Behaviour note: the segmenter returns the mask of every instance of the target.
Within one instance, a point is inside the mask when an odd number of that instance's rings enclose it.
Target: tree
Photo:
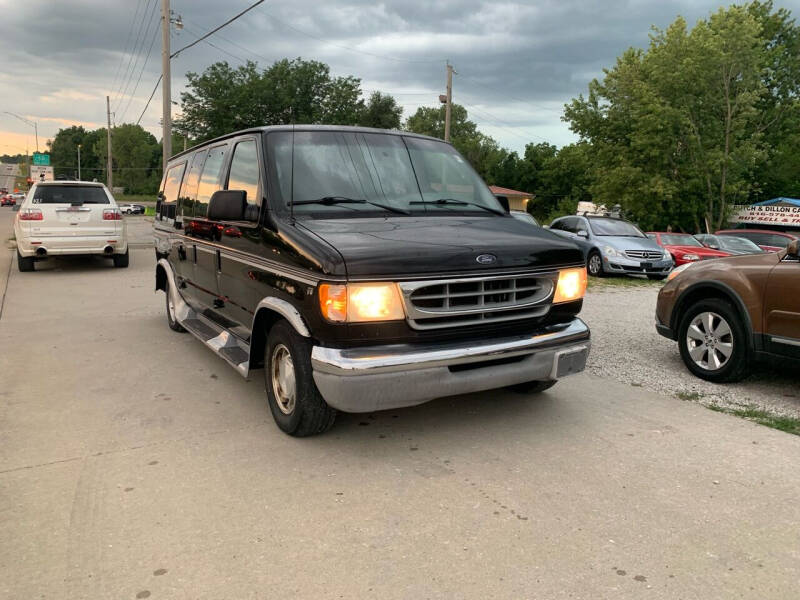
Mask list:
[[[296,58],[279,60],[263,70],[253,61],[234,69],[225,62],[214,63],[201,74],[189,73],[187,90],[181,94],[182,113],[175,123],[176,131],[198,142],[248,127],[297,123],[346,125],[371,124],[398,126],[401,110],[391,96],[373,94],[368,105],[361,97],[360,79],[353,77],[333,77],[327,64]]]
[[[144,194],[155,193],[160,180],[161,162],[161,146],[154,136],[137,124],[124,124],[112,129],[113,171],[113,182],[115,187],[123,187],[128,194]],[[104,166],[107,164],[107,141],[106,128],[93,131],[94,137],[93,151]],[[106,181],[106,170],[104,168],[97,180]]]
[[[66,176],[73,177],[77,176],[77,161],[78,145],[81,144],[81,176],[85,179],[90,179],[97,176],[98,171],[102,169],[98,157],[94,151],[95,137],[92,132],[88,131],[82,126],[74,126],[60,129],[53,138],[47,142],[50,155],[50,161],[56,176]]]
[[[362,110],[358,120],[358,124],[365,127],[372,127],[386,129],[399,129],[401,125],[402,107],[398,106],[394,97],[390,95],[377,91],[373,92],[368,101]]]
[[[590,82],[588,99],[581,96],[566,106],[565,119],[582,140],[590,143],[595,177],[591,192],[605,203],[621,203],[645,227],[673,225],[688,229],[712,229],[723,225],[732,203],[747,201],[754,188],[754,173],[769,157],[766,133],[778,126],[793,103],[798,81],[796,61],[774,55],[773,49],[784,39],[797,40],[796,29],[783,13],[772,13],[771,3],[753,3],[717,11],[690,31],[681,17],[663,31],[654,29],[648,50],[628,49],[606,73],[603,82]]]

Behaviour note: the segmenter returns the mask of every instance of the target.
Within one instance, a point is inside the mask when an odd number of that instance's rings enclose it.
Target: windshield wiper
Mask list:
[[[367,199],[356,199],[340,196],[326,196],[318,199],[294,201],[292,205],[322,204],[327,206],[339,204],[368,204],[374,206],[393,212],[401,214],[410,214],[410,212],[400,208],[387,205],[366,200]]]
[[[410,204],[421,204],[452,205],[457,205],[474,206],[495,214],[501,215],[501,216],[506,214],[499,210],[488,207],[477,203],[461,200],[450,198],[440,198],[434,201],[411,201]]]

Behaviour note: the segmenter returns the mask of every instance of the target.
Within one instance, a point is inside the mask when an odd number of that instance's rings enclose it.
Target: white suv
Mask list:
[[[35,261],[53,255],[80,255],[95,254],[112,258],[115,267],[127,267],[129,263],[128,243],[125,223],[113,197],[104,184],[90,182],[56,181],[35,183],[23,201],[16,216],[14,227],[17,244],[18,267],[20,271],[33,271]]]

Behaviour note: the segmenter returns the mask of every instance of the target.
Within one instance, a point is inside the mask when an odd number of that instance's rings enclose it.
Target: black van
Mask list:
[[[439,397],[507,386],[530,393],[547,389],[561,377],[584,369],[590,346],[589,328],[577,317],[587,283],[583,253],[570,241],[511,217],[467,162],[451,145],[434,138],[403,132],[350,127],[297,125],[255,128],[217,138],[170,158],[160,189],[154,228],[157,260],[155,288],[166,291],[168,325],[175,331],[189,331],[246,377],[253,369],[264,368],[267,398],[277,426],[290,435],[305,436],[323,432],[332,425],[337,411],[364,412],[410,406]]]

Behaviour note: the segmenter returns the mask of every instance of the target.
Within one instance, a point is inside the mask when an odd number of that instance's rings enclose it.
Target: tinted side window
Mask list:
[[[244,190],[246,194],[248,220],[257,220],[261,202],[260,185],[260,170],[255,140],[247,140],[236,144],[231,162],[228,181],[226,189],[233,190]]]
[[[176,207],[179,190],[185,169],[186,163],[182,163],[174,165],[168,168],[164,181],[164,186],[160,194],[161,200],[161,208],[159,216],[162,219],[175,219]]]
[[[562,230],[572,233],[576,233],[579,228],[579,219],[574,217],[564,218],[564,220],[562,223]]]
[[[200,151],[195,153],[192,159],[190,168],[183,180],[178,200],[177,216],[176,220],[182,221],[184,217],[191,218],[193,215],[200,175],[206,155],[206,151]]]
[[[562,231],[564,222],[563,220],[556,220],[550,225],[550,229],[560,231]]]
[[[227,150],[227,144],[213,147],[208,152],[202,171],[200,178],[195,205],[194,212],[194,217],[205,217],[207,213],[208,202],[212,194],[221,188],[220,183],[220,175]]]

